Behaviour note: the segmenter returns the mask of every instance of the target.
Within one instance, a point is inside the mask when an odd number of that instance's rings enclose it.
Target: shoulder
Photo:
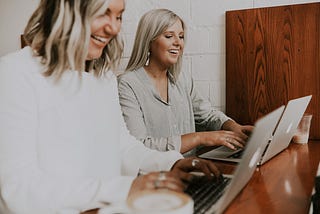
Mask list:
[[[149,83],[148,79],[143,69],[144,68],[132,71],[128,71],[118,76],[118,90],[121,97],[124,94],[131,93],[138,94],[142,96],[148,91],[150,87],[145,87],[150,84]]]
[[[177,85],[189,88],[193,87],[193,78],[191,72],[187,71],[184,71],[180,72],[178,77],[177,79],[177,83],[176,83]]]
[[[26,47],[22,49],[11,53],[1,57],[0,60],[0,73],[1,77],[8,77],[13,76],[18,77],[16,76],[24,77],[33,75],[35,72],[39,73],[41,68],[41,64],[38,58],[33,55],[33,51],[30,47]]]
[[[135,70],[133,71],[126,71],[118,76],[118,81],[121,82],[130,82],[139,80],[138,75],[137,77],[137,72],[139,71]]]
[[[26,47],[22,49],[15,52],[10,53],[0,58],[1,73],[2,72],[9,72],[7,71],[14,72],[14,71],[18,72],[33,71],[34,69],[32,68],[39,68],[40,61],[39,61],[38,57],[34,56],[33,53],[32,49],[30,47]]]
[[[118,76],[118,84],[121,85],[128,85],[132,87],[132,86],[136,86],[143,85],[146,83],[146,79],[143,68],[140,68],[140,69],[132,71],[127,71],[122,74]]]
[[[32,49],[28,46],[24,48],[14,52],[9,53],[1,57],[0,56],[0,61],[1,65],[12,66],[12,67],[21,65],[22,64],[29,63],[30,61],[30,59],[34,58],[33,55]]]
[[[134,72],[136,71],[127,71],[123,73],[118,76],[117,78],[119,82],[126,82],[132,80],[136,79],[135,78],[135,76]]]
[[[191,81],[192,79],[192,73],[190,71],[186,70],[182,71],[181,71],[178,76],[178,79],[176,80],[181,81]]]
[[[41,75],[40,70],[42,69],[41,64],[33,55],[31,48],[25,48],[23,49],[6,55],[0,58],[0,83],[1,99],[5,99],[9,97],[13,99],[25,100],[26,102],[30,102],[39,91],[37,87],[41,84],[44,77]]]

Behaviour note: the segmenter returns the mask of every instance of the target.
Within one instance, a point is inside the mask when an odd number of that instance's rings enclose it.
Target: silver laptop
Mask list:
[[[278,122],[284,109],[284,106],[281,107],[261,118],[255,123],[255,127],[248,142],[242,159],[239,163],[234,173],[230,182],[223,191],[221,197],[204,212],[200,213],[222,213],[237,195],[244,187],[250,179],[256,168],[264,149],[272,135],[272,133]],[[203,202],[204,198],[201,198],[201,202]],[[210,199],[205,203],[210,203]]]
[[[307,96],[295,99],[289,101],[279,122],[273,134],[272,140],[268,143],[263,154],[259,163],[260,166],[275,156],[282,151],[287,148],[291,140],[295,133],[299,123],[312,97],[312,95]]]
[[[275,129],[272,129],[273,133],[272,137],[265,148],[262,154],[261,159],[258,163],[259,165],[263,164],[282,151],[287,148],[291,140],[302,117],[311,99],[312,95],[299,98],[290,100],[287,105]],[[209,159],[219,160],[231,162],[239,162],[241,159],[243,150],[239,149],[235,151],[224,146],[220,146],[218,147],[199,156],[199,157]]]

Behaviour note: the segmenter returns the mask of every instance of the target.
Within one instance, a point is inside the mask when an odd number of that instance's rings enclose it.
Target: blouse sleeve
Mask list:
[[[159,171],[163,170],[165,171],[169,171],[177,160],[184,158],[179,152],[175,151],[168,151],[162,152],[148,148],[132,136],[129,133],[122,118],[121,146],[122,162],[122,175],[136,176],[138,172],[146,172]]]
[[[199,92],[195,86],[194,81],[191,75],[187,72],[185,72],[184,79],[181,81],[185,81],[187,85],[191,98],[192,102],[195,121],[196,126],[196,130],[199,131],[220,130],[224,122],[225,122],[230,119],[231,119],[222,112],[214,108],[208,100],[203,98],[203,97]]]
[[[128,82],[124,81],[119,77],[118,86],[120,103],[124,120],[128,129],[130,133],[143,143],[146,147],[160,151],[168,151],[173,150],[180,151],[181,145],[181,135],[169,137],[156,138],[151,136],[147,136],[147,129],[143,117],[143,113],[140,106],[138,99],[136,97],[134,90]]]

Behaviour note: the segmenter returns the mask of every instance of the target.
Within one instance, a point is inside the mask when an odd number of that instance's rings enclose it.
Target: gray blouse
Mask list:
[[[168,73],[169,80],[168,89],[168,102],[163,101],[143,67],[140,69],[122,74],[118,79],[118,85],[120,102],[125,122],[131,134],[143,142],[146,147],[162,151],[175,150],[180,151],[181,145],[181,135],[197,131],[212,130],[220,130],[223,123],[229,119],[224,113],[213,108],[210,103],[201,96],[195,87],[191,74],[187,72],[181,72],[176,82],[174,81],[172,76]]]

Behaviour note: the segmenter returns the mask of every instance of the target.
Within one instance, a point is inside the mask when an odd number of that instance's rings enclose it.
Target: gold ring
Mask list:
[[[197,159],[193,159],[191,164],[193,168],[194,167],[201,161]]]

